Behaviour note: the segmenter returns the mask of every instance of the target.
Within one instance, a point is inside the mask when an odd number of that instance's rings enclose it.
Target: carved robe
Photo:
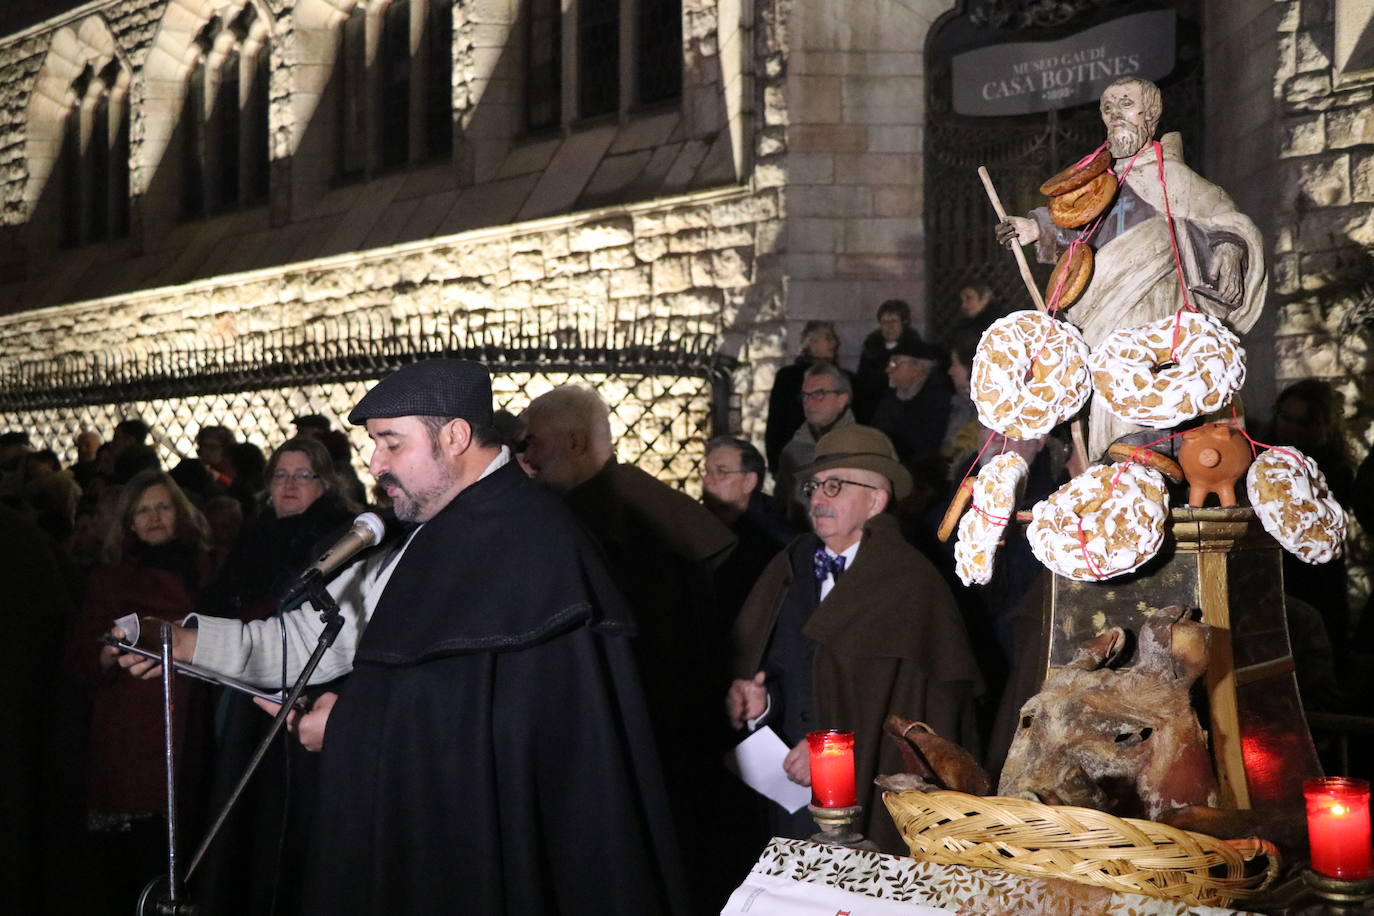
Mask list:
[[[1115,329],[1141,325],[1175,314],[1182,302],[1156,153],[1149,144],[1137,156],[1092,243],[1095,250],[1094,275],[1084,293],[1065,315],[1081,331],[1088,346],[1095,347]],[[1171,132],[1161,139],[1169,206],[1174,222],[1186,286],[1212,292],[1215,249],[1227,241],[1241,247],[1242,292],[1234,309],[1204,294],[1190,292],[1188,298],[1194,307],[1224,320],[1239,335],[1253,327],[1263,306],[1267,285],[1263,241],[1255,224],[1237,208],[1225,191],[1193,172],[1182,160],[1180,135]],[[1088,458],[1100,456],[1115,439],[1143,428],[1115,418],[1095,397],[1090,404]],[[1042,229],[1035,251],[1040,262],[1051,263],[1082,231],[1057,228],[1043,207],[1030,213]],[[1130,160],[1116,160],[1118,176]]]

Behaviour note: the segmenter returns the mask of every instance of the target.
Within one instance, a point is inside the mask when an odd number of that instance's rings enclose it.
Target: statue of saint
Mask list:
[[[1095,234],[1088,240],[1094,249],[1094,272],[1086,291],[1064,316],[1080,330],[1091,348],[1116,329],[1149,323],[1174,314],[1183,303],[1164,199],[1166,189],[1190,304],[1224,321],[1239,335],[1249,330],[1260,316],[1267,285],[1263,243],[1259,231],[1222,189],[1196,174],[1182,162],[1181,138],[1175,133],[1165,134],[1157,148],[1152,141],[1163,108],[1159,87],[1150,81],[1128,76],[1109,85],[1100,98],[1100,108],[1120,189]],[[1034,244],[1039,261],[1050,264],[1082,231],[1056,227],[1043,207],[1024,217],[1010,217],[996,227],[999,243]],[[1088,420],[1088,457],[1100,457],[1113,441],[1142,429],[1116,418],[1094,397]],[[1158,155],[1164,157],[1162,180]]]

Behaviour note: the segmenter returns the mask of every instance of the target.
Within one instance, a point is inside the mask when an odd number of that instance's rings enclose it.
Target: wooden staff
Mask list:
[[[1021,245],[1016,241],[1010,247],[1016,260],[1023,280],[1037,309],[1043,312],[1046,311],[1046,305],[1038,287],[1032,276]],[[991,203],[1000,222],[1007,220],[1007,215],[1002,205],[985,166],[979,166],[977,171]]]
[[[1043,312],[1047,310],[1042,295],[1032,276],[1021,245],[1014,240],[1010,247],[1018,265],[1023,280],[1037,309]],[[1074,454],[1080,472],[1087,467],[1087,455],[1083,421],[1080,417],[1073,420],[1070,427]],[[985,166],[979,166],[977,171],[999,221],[1005,221],[1007,216]]]

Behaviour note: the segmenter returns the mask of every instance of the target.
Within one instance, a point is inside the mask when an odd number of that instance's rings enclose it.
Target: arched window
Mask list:
[[[250,1],[235,9],[225,9],[225,16],[212,16],[196,35],[181,119],[183,154],[183,216],[190,217],[260,203],[269,195],[269,130],[270,34],[267,23]]]
[[[337,153],[336,175],[345,179],[410,165],[452,154],[453,138],[452,70],[453,0],[358,0],[339,24],[339,36],[331,87],[336,99]]]
[[[124,235],[128,232],[129,116],[127,101],[128,73],[116,60],[110,60],[97,71],[95,65],[87,63],[72,83],[68,96],[70,103],[63,124],[61,150],[58,158],[59,182],[59,241],[65,248]]]
[[[525,122],[527,130],[536,131],[583,119],[619,114],[624,116],[637,108],[681,99],[683,82],[682,0],[579,0],[569,3],[558,0],[527,0],[525,59]]]

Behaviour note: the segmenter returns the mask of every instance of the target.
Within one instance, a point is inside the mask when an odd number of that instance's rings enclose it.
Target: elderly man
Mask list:
[[[953,387],[946,373],[939,371],[938,353],[931,347],[920,343],[900,345],[891,352],[886,369],[889,389],[875,409],[871,424],[882,431],[892,440],[900,460],[907,463],[939,452],[949,420]]]
[[[774,494],[775,511],[796,527],[803,527],[806,516],[806,504],[797,489],[797,470],[811,462],[814,456],[816,443],[827,432],[854,424],[855,420],[851,407],[852,385],[849,376],[833,364],[817,364],[808,369],[803,377],[800,397],[804,416],[804,421],[783,449],[777,464]]]
[[[708,509],[728,527],[738,540],[736,548],[718,569],[716,579],[720,608],[727,625],[731,623],[765,566],[791,539],[794,532],[771,513],[761,489],[765,468],[763,457],[749,441],[728,436],[719,436],[707,442],[702,501]]]
[[[888,388],[885,372],[890,356],[899,345],[920,346],[923,342],[921,336],[911,325],[911,311],[908,303],[900,299],[887,299],[878,307],[876,315],[878,327],[864,339],[855,378],[855,413],[859,422],[869,423],[874,410]]]
[[[326,693],[297,725],[307,747],[323,745],[313,849],[303,900],[317,913],[643,913],[685,910],[683,886],[648,722],[628,639],[633,624],[590,540],[559,502],[530,481],[493,437],[490,377],[482,365],[464,360],[434,360],[408,365],[376,385],[348,416],[351,423],[365,423],[375,446],[370,469],[410,529],[339,575],[330,585],[345,618],[345,628],[316,676],[321,682],[352,671],[338,695]],[[280,664],[278,621],[251,623],[193,615],[175,637],[175,656],[257,683],[273,684]],[[288,668],[299,670],[321,627],[316,614],[307,609],[285,614]],[[147,675],[148,665],[124,657],[120,664]]]
[[[643,471],[615,460],[607,405],[595,391],[577,386],[563,386],[535,398],[521,416],[525,430],[523,460],[534,479],[558,493],[603,549],[613,579],[630,603],[639,623],[636,645],[647,695],[698,910],[718,910],[733,886],[715,860],[719,837],[712,822],[701,817],[702,807],[711,805],[715,775],[725,778],[719,759],[729,742],[716,712],[725,630],[714,585],[715,571],[736,544],[730,531],[701,504]]]
[[[781,452],[805,418],[799,396],[806,371],[811,367],[822,364],[838,365],[839,336],[833,322],[826,320],[811,320],[806,322],[802,330],[800,355],[791,364],[778,368],[770,393],[765,432],[765,452],[770,470],[776,473]],[[846,370],[841,370],[852,386],[853,376]]]
[[[883,722],[890,713],[928,722],[939,734],[978,752],[974,702],[982,684],[965,629],[948,589],[932,564],[903,540],[894,519],[883,512],[892,500],[905,497],[913,484],[886,437],[876,429],[855,425],[828,433],[817,445],[816,460],[804,473],[813,533],[799,537],[769,565],[741,612],[732,639],[734,678],[726,699],[728,717],[735,727],[770,725],[791,748],[783,767],[794,783],[810,785],[806,733],[832,727],[855,732],[857,796],[865,811],[864,832],[887,852],[903,848],[872,783],[876,775],[903,770],[898,748],[883,737]],[[770,806],[780,836],[805,837],[816,831],[804,810],[789,816],[780,807]]]
[[[1267,284],[1263,240],[1254,224],[1220,188],[1197,175],[1181,161],[1181,137],[1167,133],[1159,143],[1151,143],[1162,112],[1162,96],[1153,82],[1130,76],[1110,84],[1100,98],[1100,109],[1121,188],[1091,242],[1095,252],[1093,276],[1085,292],[1067,314],[1093,348],[1114,330],[1148,323],[1174,314],[1183,304],[1169,220],[1172,214],[1189,304],[1224,320],[1241,335],[1255,324],[1263,306]],[[1012,217],[997,226],[997,238],[1002,243],[1036,244],[1037,259],[1050,264],[1082,231],[1056,228],[1043,207],[1025,217]],[[1114,417],[1094,398],[1089,419],[1089,458],[1101,455],[1112,441],[1141,429]]]

